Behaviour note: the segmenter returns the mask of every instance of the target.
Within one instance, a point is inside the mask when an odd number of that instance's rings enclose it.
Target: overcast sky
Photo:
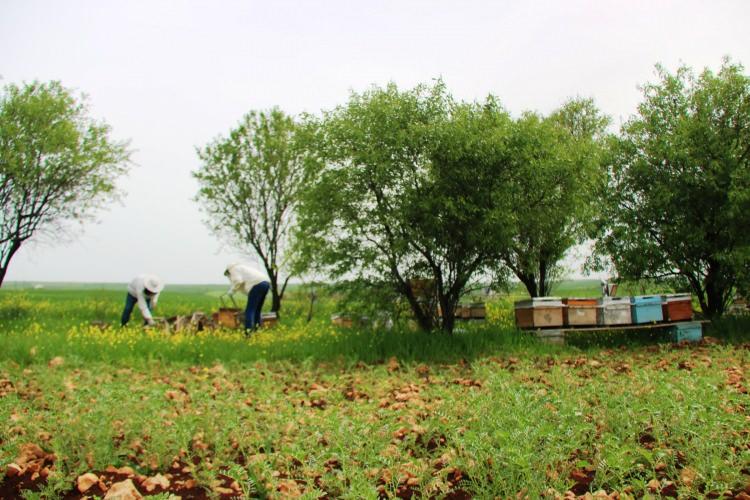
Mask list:
[[[86,225],[72,241],[25,244],[11,263],[7,280],[48,281],[126,282],[139,272],[156,272],[169,283],[222,283],[224,265],[240,256],[211,235],[194,200],[197,184],[189,174],[200,166],[194,150],[236,125],[246,111],[277,106],[290,113],[317,112],[345,102],[350,92],[392,81],[405,88],[441,76],[456,97],[473,101],[494,93],[514,115],[528,109],[547,113],[572,96],[592,97],[617,125],[633,113],[640,98],[637,85],[654,80],[654,65],[659,62],[672,71],[682,62],[697,69],[719,67],[725,54],[740,63],[750,64],[750,3],[746,1],[470,1],[199,1],[62,1],[0,0],[0,84],[55,80],[88,95],[91,114],[111,124],[114,139],[130,140],[135,166],[119,183],[126,195],[122,203],[100,214],[98,223]]]

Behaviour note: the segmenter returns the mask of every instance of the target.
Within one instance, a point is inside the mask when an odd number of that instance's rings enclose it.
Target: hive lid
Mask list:
[[[562,307],[562,301],[561,297],[538,297],[529,299],[515,302],[515,307],[518,308],[547,307]]]
[[[667,301],[691,301],[692,297],[690,293],[677,293],[673,294],[666,294],[662,295],[663,299]]]
[[[643,295],[641,296],[635,296],[631,297],[631,302],[635,304],[642,304],[661,303],[662,300],[661,295]]]
[[[630,296],[623,296],[621,297],[602,297],[597,300],[599,304],[607,305],[630,304]]]
[[[563,302],[596,302],[598,299],[594,297],[568,297],[564,299],[563,298]]]

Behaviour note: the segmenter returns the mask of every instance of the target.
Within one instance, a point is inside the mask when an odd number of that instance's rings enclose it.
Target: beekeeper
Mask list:
[[[149,274],[142,274],[137,276],[129,283],[125,306],[121,320],[121,325],[124,326],[128,323],[135,304],[137,303],[141,312],[145,324],[150,325],[154,324],[152,310],[156,307],[159,295],[164,287],[163,281],[157,276]]]
[[[240,292],[247,295],[247,304],[245,310],[244,327],[245,325],[245,334],[261,325],[261,312],[265,298],[270,288],[270,284],[265,274],[250,265],[238,263],[228,265],[224,273],[231,283],[227,294],[234,301],[233,297],[235,293]]]
[[[617,283],[612,283],[610,279],[602,279],[601,282],[602,296],[607,297],[616,295],[617,287]]]

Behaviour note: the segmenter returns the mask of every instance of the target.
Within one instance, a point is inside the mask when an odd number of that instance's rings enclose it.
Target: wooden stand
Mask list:
[[[627,325],[607,325],[591,327],[563,328],[526,330],[533,333],[542,342],[553,344],[564,345],[566,333],[573,332],[586,332],[609,331],[632,330],[657,329],[666,328],[678,325],[697,322],[704,324],[710,322],[706,320],[692,321],[668,322],[647,324]]]

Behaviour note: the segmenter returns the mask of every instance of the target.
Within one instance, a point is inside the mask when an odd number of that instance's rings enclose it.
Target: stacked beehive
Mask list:
[[[700,323],[690,323],[693,317],[691,294],[658,295],[625,297],[581,298],[540,297],[515,302],[515,313],[516,325],[523,329],[583,328],[587,327],[645,325],[649,324],[687,322],[674,325],[673,336],[679,340],[683,338],[694,339],[696,326],[700,329]]]

